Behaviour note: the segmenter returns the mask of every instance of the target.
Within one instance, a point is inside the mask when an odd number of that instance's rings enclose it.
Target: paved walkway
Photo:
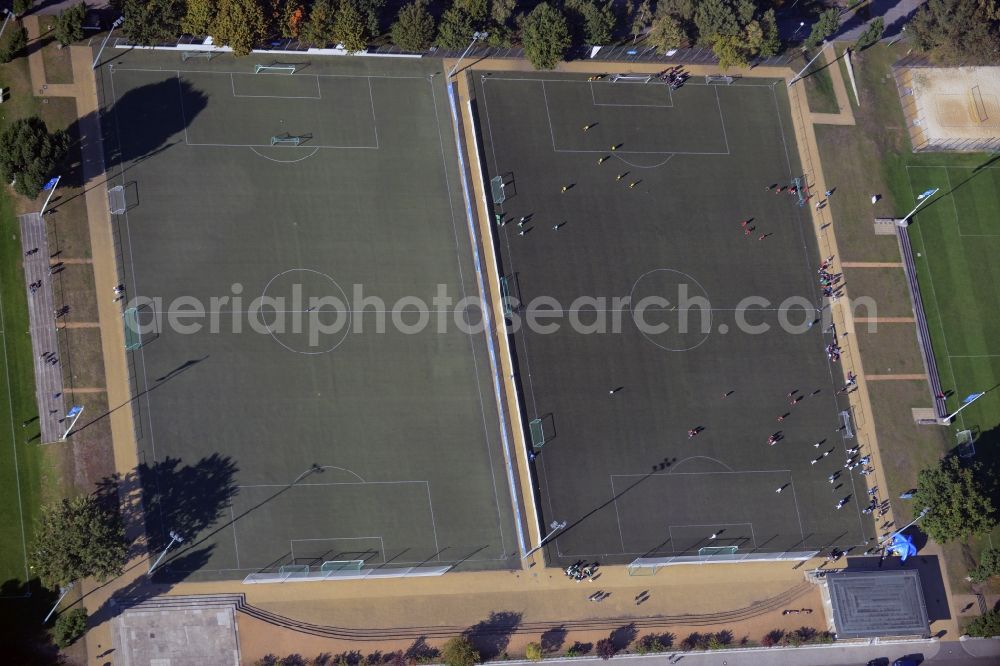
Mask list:
[[[23,263],[25,279],[25,288],[28,292],[29,327],[31,335],[38,415],[42,443],[51,443],[60,440],[66,430],[62,424],[66,415],[63,394],[62,366],[59,361],[59,345],[55,302],[53,292],[53,271],[58,272],[58,264],[52,265],[50,261],[45,222],[42,216],[35,212],[18,216],[24,254]]]
[[[108,204],[96,82],[92,70],[93,52],[90,47],[70,46],[70,52],[74,84],[47,85],[41,50],[36,48],[28,57],[32,86],[37,95],[75,98],[80,125],[82,164],[92,259],[64,260],[64,263],[92,263],[97,293],[109,293],[122,281],[118,278],[114,241]],[[97,298],[98,312],[110,423],[116,471],[124,476],[137,468],[137,451],[127,370],[121,305],[106,298]],[[113,592],[134,582],[147,568],[145,556],[127,564],[126,573],[106,586],[87,580],[81,586],[86,607],[91,614],[106,603]],[[105,663],[97,657],[111,644],[109,622],[101,622],[87,633],[89,663]],[[139,545],[138,552],[142,552],[145,539],[142,524],[128,524],[126,528],[128,538]],[[37,16],[28,16],[23,20],[31,43],[41,35]],[[135,498],[122,497],[121,502],[136,502]]]

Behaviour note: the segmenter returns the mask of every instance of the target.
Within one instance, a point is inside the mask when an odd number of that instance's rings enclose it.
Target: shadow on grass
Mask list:
[[[0,644],[3,648],[3,663],[28,666],[43,665],[47,666],[60,663],[58,651],[49,636],[48,631],[42,624],[43,619],[57,599],[57,595],[41,587],[36,579],[27,583],[17,580],[6,580],[0,587]]]

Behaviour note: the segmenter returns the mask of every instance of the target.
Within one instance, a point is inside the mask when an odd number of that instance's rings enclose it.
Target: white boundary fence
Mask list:
[[[788,551],[780,553],[761,553],[698,555],[676,556],[657,558],[638,558],[626,566],[629,575],[654,575],[661,567],[684,564],[700,564],[781,561],[796,561],[807,560],[818,554],[817,550],[809,551]]]
[[[453,565],[441,566],[419,566],[395,568],[372,568],[356,570],[308,571],[288,571],[284,573],[273,572],[248,574],[242,584],[256,584],[298,582],[315,582],[339,580],[350,580],[413,577],[441,576],[451,569]]]

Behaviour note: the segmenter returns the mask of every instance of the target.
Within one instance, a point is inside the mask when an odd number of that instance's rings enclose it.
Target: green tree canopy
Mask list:
[[[571,44],[568,26],[565,18],[560,11],[543,1],[533,9],[525,18],[522,29],[522,40],[527,58],[535,69],[552,69],[560,62]]]
[[[711,43],[715,37],[722,35],[738,35],[741,31],[742,27],[738,20],[735,9],[727,0],[705,0],[696,6],[694,21],[698,31],[698,40],[702,43]]]
[[[290,0],[283,7],[280,16],[280,28],[282,36],[288,38],[299,38],[306,16],[304,4]]]
[[[926,53],[935,61],[941,64],[995,64],[1000,62],[1000,16],[996,0],[928,0],[914,15],[906,28],[917,49]]]
[[[138,45],[154,45],[161,42],[173,42],[181,32],[180,22],[185,15],[185,0],[124,0],[123,9],[124,22],[122,26],[122,32],[129,41]]]
[[[391,31],[392,43],[407,51],[423,51],[429,47],[434,36],[435,22],[433,17],[428,10],[428,0],[415,0],[400,10],[397,20],[392,26]]]
[[[46,508],[36,530],[31,556],[35,572],[47,586],[56,587],[91,576],[103,581],[122,573],[127,550],[123,526],[119,516],[102,508],[92,495],[66,500]]]
[[[603,45],[610,42],[617,22],[617,18],[609,1],[600,4],[597,0],[566,0],[564,7],[567,13],[568,22],[572,25],[572,30],[577,36],[577,41],[591,45]]]
[[[472,666],[481,659],[479,654],[469,639],[463,636],[453,638],[447,641],[442,648],[441,653],[441,660],[447,666]]]
[[[781,42],[776,20],[774,9],[770,9],[763,13],[759,22],[762,30],[762,38],[759,47],[756,49],[759,56],[765,58],[777,55],[781,49]]]
[[[68,134],[60,130],[50,134],[44,121],[36,116],[15,120],[0,133],[0,175],[5,183],[16,179],[14,186],[15,191],[30,198],[36,197],[51,176],[57,164],[63,159],[69,146]]]
[[[644,34],[651,25],[654,17],[651,9],[650,0],[643,0],[632,12],[630,18],[630,34],[637,36]]]
[[[235,56],[239,57],[247,55],[266,38],[268,30],[268,21],[261,0],[220,0],[212,29],[213,37],[220,43],[231,47]]]
[[[365,33],[370,36],[377,36],[381,34],[382,26],[382,15],[385,4],[385,0],[356,0],[356,8],[362,17],[365,28]]]
[[[821,13],[812,27],[810,34],[803,44],[809,48],[813,48],[817,46],[824,40],[838,30],[840,22],[840,9],[836,8],[830,8]]]
[[[473,33],[479,30],[480,22],[465,10],[457,5],[453,5],[441,15],[441,22],[438,27],[437,45],[444,49],[455,51],[463,49],[468,45]]]
[[[88,615],[84,608],[76,608],[65,613],[60,614],[57,618],[53,630],[53,638],[55,643],[61,648],[66,648],[86,633],[86,627]]]
[[[647,39],[662,52],[665,53],[670,50],[688,46],[690,38],[682,23],[681,19],[673,15],[666,14],[657,17],[653,22]]]
[[[31,8],[34,3],[34,0],[13,0],[12,11],[16,16],[21,16],[27,12]]]
[[[984,582],[994,576],[1000,575],[1000,547],[996,546],[990,546],[983,550],[978,566],[971,573],[971,577],[974,582]]]
[[[67,46],[74,42],[82,39],[84,35],[83,26],[87,8],[85,2],[81,2],[63,11],[57,16],[54,30],[57,41],[64,46]]]
[[[970,636],[988,638],[996,636],[1000,636],[1000,610],[992,609],[982,615],[976,618],[966,627],[966,631]]]
[[[943,543],[971,534],[983,534],[990,531],[997,522],[994,507],[976,476],[983,473],[980,465],[963,466],[958,457],[952,456],[941,461],[937,467],[919,471],[917,492],[914,497],[914,506],[931,508],[921,524],[925,532],[937,541]]]
[[[747,66],[752,53],[747,40],[747,36],[741,35],[718,35],[713,42],[712,49],[719,61],[719,66],[724,70],[734,67],[743,67]]]
[[[216,0],[186,0],[186,12],[181,22],[181,28],[185,33],[197,36],[206,36],[210,34],[218,9]]]
[[[309,12],[308,18],[304,23],[300,31],[301,40],[315,47],[322,48],[333,40],[334,11],[331,0],[315,0]]]
[[[855,50],[862,50],[877,42],[883,35],[885,26],[883,17],[879,16],[873,19],[857,39],[855,45]]]
[[[18,56],[27,45],[27,31],[19,21],[15,21],[11,26],[5,40],[0,47],[0,63],[8,63]]]
[[[490,7],[490,14],[488,24],[488,43],[493,46],[507,47],[511,46],[515,32],[512,19],[517,5],[517,0],[492,0]]]
[[[364,51],[367,47],[368,34],[366,21],[354,0],[341,0],[333,22],[333,40],[342,45],[348,52],[357,52]]]

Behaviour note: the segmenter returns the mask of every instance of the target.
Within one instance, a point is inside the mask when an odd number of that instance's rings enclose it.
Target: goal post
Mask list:
[[[190,59],[195,58],[202,58],[210,61],[216,55],[211,51],[197,51],[181,51],[181,59],[185,62]]]
[[[111,214],[116,215],[123,214],[126,210],[126,202],[124,188],[121,184],[108,190],[109,206]]]
[[[653,80],[654,76],[650,75],[624,74],[615,74],[610,77],[610,82],[615,83],[620,81],[625,82],[644,83],[648,83]]]
[[[270,146],[288,145],[286,146],[299,146],[303,142],[305,137],[296,135],[284,134],[286,135],[276,135],[270,137]]]
[[[730,75],[706,75],[705,80],[706,84],[720,84],[729,85],[733,84],[735,77]]]
[[[501,176],[496,176],[490,179],[491,191],[494,205],[504,203],[506,198],[505,185]]]
[[[256,64],[254,72],[255,74],[268,73],[274,73],[295,74],[299,66],[298,64],[290,63],[273,63],[268,65],[260,64]]]
[[[138,315],[138,308],[131,307],[124,310],[123,316],[125,347],[126,351],[134,351],[138,349],[142,346],[141,330],[140,329]]]

